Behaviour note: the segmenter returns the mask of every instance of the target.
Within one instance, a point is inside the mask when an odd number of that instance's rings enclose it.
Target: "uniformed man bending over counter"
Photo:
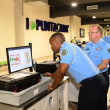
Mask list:
[[[88,33],[89,35],[89,40],[92,42],[87,43],[84,49],[84,50],[89,57],[101,72],[101,73],[105,78],[106,79],[108,88],[109,88],[109,80],[108,67],[110,56],[110,45],[101,38],[103,33],[103,30],[101,26],[97,25],[93,25],[90,29],[90,32]],[[107,95],[106,93],[104,100],[104,106],[103,110],[107,110]]]
[[[93,63],[90,59],[84,52],[81,48],[76,45],[72,43],[67,43],[63,34],[59,33],[56,33],[52,35],[49,40],[51,46],[51,50],[52,48],[53,52],[57,53],[59,52],[61,56],[61,59],[59,68],[53,74],[49,73],[44,73],[49,77],[55,78],[54,79],[53,85],[48,87],[49,90],[54,90],[62,80],[67,70],[74,79],[75,77],[76,82],[81,84],[82,85],[80,88],[78,100],[78,106],[77,110],[102,110],[103,97],[106,93],[107,89],[107,84],[105,79],[102,74],[101,75],[99,70]]]

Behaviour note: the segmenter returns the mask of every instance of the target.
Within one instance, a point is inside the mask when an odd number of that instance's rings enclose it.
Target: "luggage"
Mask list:
[[[43,62],[38,64],[34,64],[34,69],[35,71],[41,73],[39,74],[44,74],[46,72],[54,73],[57,69],[60,63],[60,61],[45,61]]]
[[[41,78],[39,73],[35,72],[37,73],[24,72],[20,73],[16,72],[18,73],[7,74],[9,75],[4,75],[0,77],[0,90],[3,90],[15,92],[19,92],[32,86],[38,83],[39,83]]]

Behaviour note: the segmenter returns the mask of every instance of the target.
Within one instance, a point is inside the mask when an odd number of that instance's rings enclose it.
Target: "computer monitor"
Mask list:
[[[8,63],[8,67],[9,73],[11,73],[19,71],[33,66],[32,59],[32,55],[31,46],[23,46],[21,47],[16,47],[6,48],[7,58]]]

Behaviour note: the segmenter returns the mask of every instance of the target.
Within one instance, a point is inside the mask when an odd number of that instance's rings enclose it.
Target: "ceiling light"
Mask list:
[[[109,27],[109,25],[106,26]]]
[[[74,7],[78,5],[76,3],[72,3],[73,8]]]
[[[91,17],[94,19],[97,17],[95,16]]]

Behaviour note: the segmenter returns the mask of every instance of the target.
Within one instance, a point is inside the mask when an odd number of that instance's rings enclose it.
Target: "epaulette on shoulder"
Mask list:
[[[104,40],[101,44],[102,46],[106,46],[107,44],[106,40],[105,42]]]

